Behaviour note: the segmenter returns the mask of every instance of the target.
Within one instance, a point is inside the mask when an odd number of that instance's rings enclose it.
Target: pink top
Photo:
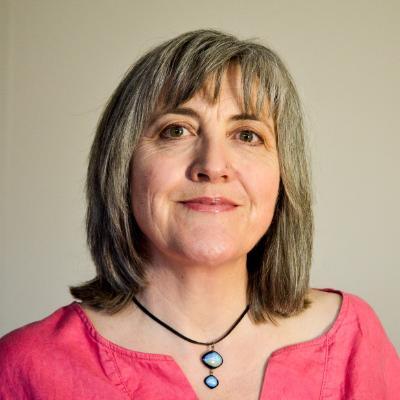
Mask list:
[[[0,339],[0,400],[47,399],[57,400],[64,399],[114,399],[189,400],[198,398],[181,369],[171,356],[163,354],[154,354],[128,350],[109,341],[98,333],[78,303],[74,301],[41,320],[28,324],[9,333]],[[327,288],[319,290],[331,291],[341,294],[343,299],[340,311],[334,323],[326,333],[312,340],[284,347],[272,353],[266,366],[260,399],[265,400],[345,400],[349,399],[364,400],[391,400],[400,399],[400,361],[395,349],[386,334],[374,310],[361,297],[341,291]]]

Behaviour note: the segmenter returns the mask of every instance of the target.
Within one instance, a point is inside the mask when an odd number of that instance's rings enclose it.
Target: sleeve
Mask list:
[[[353,303],[356,308],[357,321],[358,325],[358,334],[347,366],[346,381],[345,385],[346,391],[346,399],[369,400],[400,400],[400,360],[395,348],[388,337],[377,315],[373,309],[365,300],[353,295],[354,300]]]

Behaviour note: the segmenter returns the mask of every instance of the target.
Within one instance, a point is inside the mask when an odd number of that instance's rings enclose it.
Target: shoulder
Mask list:
[[[394,379],[394,376],[400,374],[400,360],[396,350],[387,333],[377,313],[371,304],[361,296],[351,293],[343,291],[344,301],[344,310],[340,328],[337,333],[336,338],[336,345],[337,351],[345,355],[349,363],[359,365],[354,370],[359,371],[361,367],[373,370],[376,375],[381,374],[380,380],[389,379]]]
[[[373,307],[363,298],[358,295],[343,290],[326,288],[324,289],[311,289],[309,293],[309,298],[312,302],[313,314],[313,319],[317,316],[323,316],[332,322],[338,322],[334,325],[345,325],[340,328],[347,329],[351,327],[358,331],[364,335],[372,335],[382,333],[383,329],[382,323]]]
[[[63,345],[67,346],[65,337],[70,326],[68,322],[72,316],[71,304],[60,308],[44,318],[27,324],[12,331],[0,338],[0,370],[3,372],[2,377],[6,376],[5,371],[14,376],[18,375],[22,377],[24,371],[29,371],[37,365],[39,361],[44,363],[47,355],[50,359],[55,348]]]
[[[15,348],[23,347],[30,348],[31,344],[39,345],[44,342],[48,336],[56,333],[71,315],[74,302],[59,308],[50,314],[41,319],[32,322],[17,328],[9,332],[0,338],[0,349],[3,350],[10,347]]]
[[[342,343],[340,344],[343,349],[345,342],[354,349],[354,346],[364,349],[376,347],[383,341],[390,352],[393,345],[389,339],[381,321],[377,313],[368,301],[358,295],[343,290],[326,288],[324,289],[311,289],[308,296],[312,303],[311,310],[308,316],[309,324],[315,323],[322,327],[330,340]]]
[[[396,399],[400,388],[400,382],[397,378],[400,374],[400,360],[393,344],[390,340],[376,312],[369,302],[360,296],[349,292],[340,291],[343,295],[343,302],[336,326],[329,338],[328,345],[331,360],[327,379],[332,387],[335,381],[338,386],[344,378],[346,383],[344,389],[346,393],[346,398],[375,398]]]
[[[377,313],[371,304],[365,299],[359,295],[347,292],[343,292],[347,300],[347,318],[356,327],[358,332],[362,337],[377,340],[381,338],[387,337],[385,330]]]

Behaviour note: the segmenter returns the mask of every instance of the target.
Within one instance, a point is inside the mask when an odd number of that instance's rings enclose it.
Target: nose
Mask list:
[[[230,164],[229,153],[226,144],[223,139],[213,136],[215,137],[202,137],[200,145],[200,149],[196,149],[196,154],[194,155],[194,159],[190,167],[190,172],[189,172],[191,180],[198,182],[205,182],[216,183],[227,182],[231,180],[233,175],[233,171]]]

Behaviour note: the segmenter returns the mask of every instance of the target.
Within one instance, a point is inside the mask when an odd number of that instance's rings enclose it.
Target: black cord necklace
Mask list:
[[[209,374],[204,380],[205,385],[209,388],[213,389],[218,386],[219,382],[217,378],[213,374],[213,369],[217,368],[222,365],[223,361],[222,355],[214,350],[214,345],[222,340],[232,332],[234,328],[238,325],[249,309],[250,305],[247,305],[245,309],[239,317],[234,323],[228,330],[228,331],[219,338],[211,342],[204,342],[196,341],[185,336],[180,333],[174,329],[164,322],[159,319],[148,310],[133,296],[133,302],[147,315],[155,321],[160,324],[173,333],[183,339],[189,342],[196,344],[209,346],[208,351],[201,356],[201,360],[205,366],[209,368]]]

